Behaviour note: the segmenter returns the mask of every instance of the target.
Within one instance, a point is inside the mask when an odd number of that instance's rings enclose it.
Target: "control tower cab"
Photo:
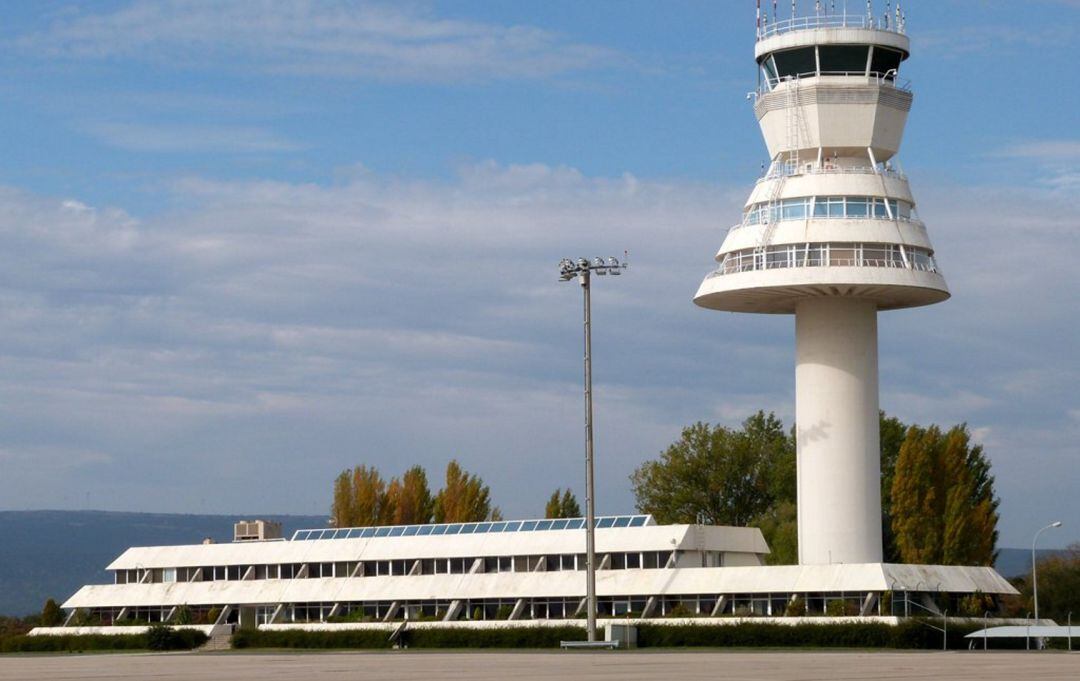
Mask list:
[[[896,20],[865,15],[817,15],[759,25],[755,51],[759,83],[753,106],[772,162],[747,199],[740,222],[729,229],[715,260],[720,264],[701,284],[693,301],[712,310],[796,315],[796,408],[798,455],[799,554],[801,564],[874,563],[882,559],[878,407],[877,311],[934,304],[950,297],[905,175],[895,162],[914,95],[900,74],[911,47],[898,11]]]

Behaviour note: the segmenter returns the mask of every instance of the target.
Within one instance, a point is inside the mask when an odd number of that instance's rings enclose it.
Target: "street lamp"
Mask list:
[[[628,267],[625,256],[623,263],[613,256],[606,259],[598,257],[590,261],[584,258],[573,260],[565,258],[559,262],[560,281],[569,281],[576,278],[583,289],[584,301],[584,385],[585,407],[586,465],[586,564],[587,570],[586,601],[588,642],[596,642],[596,615],[597,609],[595,581],[595,514],[594,510],[593,433],[591,342],[591,308],[590,291],[591,275],[594,271],[599,276],[621,274],[621,270]]]
[[[1038,610],[1037,579],[1036,552],[1036,543],[1039,536],[1042,532],[1048,529],[1061,527],[1062,521],[1055,521],[1038,530],[1033,537],[1032,548],[1033,590],[1034,610],[1034,618],[1037,624],[1039,619]]]

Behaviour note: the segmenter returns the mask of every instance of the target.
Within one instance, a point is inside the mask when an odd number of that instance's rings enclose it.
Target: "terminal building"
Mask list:
[[[336,622],[576,620],[585,608],[584,519],[563,519],[300,530],[290,538],[129,548],[107,567],[115,583],[84,586],[63,604],[71,624],[104,626],[120,622],[170,622],[185,621],[204,624],[278,625]],[[648,515],[598,517],[596,523],[598,613],[602,617],[639,618],[747,616],[766,617],[822,615],[841,611],[852,616],[901,615],[912,606],[937,608],[951,597],[967,593],[999,594],[1015,592],[992,568],[888,565],[765,566],[768,547],[758,528],[658,524]]]

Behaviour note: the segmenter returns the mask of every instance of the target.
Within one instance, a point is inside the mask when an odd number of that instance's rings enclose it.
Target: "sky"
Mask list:
[[[608,0],[527,2],[38,1],[3,5],[0,41],[0,509],[57,508],[237,514],[327,512],[334,475],[356,464],[374,465],[388,477],[420,463],[436,487],[450,458],[484,478],[506,517],[536,517],[554,488],[569,486],[584,498],[581,291],[556,279],[561,257],[630,255],[625,276],[597,280],[593,290],[598,513],[632,512],[630,473],[698,421],[734,426],[761,408],[791,424],[794,414],[794,320],[789,316],[719,314],[694,307],[691,299],[767,157],[746,93],[754,88],[754,2]],[[1080,78],[1074,69],[1080,1],[905,1],[913,53],[901,74],[912,81],[915,100],[900,155],[953,297],[942,305],[880,314],[881,407],[911,423],[967,424],[991,460],[1001,501],[1001,546],[1025,547],[1036,529],[1056,519],[1065,526],[1042,535],[1040,547],[1080,540],[1079,275],[1072,255],[1080,249]]]

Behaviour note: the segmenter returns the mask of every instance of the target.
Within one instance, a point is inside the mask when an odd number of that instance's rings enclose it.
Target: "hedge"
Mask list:
[[[149,632],[139,634],[107,635],[102,634],[84,635],[45,635],[39,636],[19,635],[0,639],[0,652],[78,652],[96,650],[111,651],[132,650],[191,650],[204,644],[207,640],[207,636],[199,630],[175,629],[167,627],[154,627]]]
[[[697,646],[720,647],[833,647],[923,649],[942,649],[943,635],[940,629],[942,621],[932,618],[925,621],[914,619],[891,625],[879,623],[809,623],[792,625],[761,623],[743,623],[735,625],[667,625],[643,624],[638,627],[638,647],[680,647]],[[970,640],[963,637],[980,628],[969,624],[949,624],[948,631],[948,649],[968,649]],[[993,647],[1015,647],[1015,642],[997,641]],[[1024,647],[1021,639],[1019,647]]]
[[[389,648],[393,645],[389,640],[389,631],[379,630],[313,631],[291,630],[265,631],[253,629],[241,629],[232,636],[232,647],[237,649],[252,648],[299,648],[322,649],[342,648],[347,649],[366,649]]]
[[[644,648],[675,647],[784,647],[942,649],[942,636],[940,619],[918,620],[912,619],[896,625],[880,623],[809,623],[793,625],[769,623],[748,623],[717,625],[701,624],[638,624],[638,646]],[[427,628],[405,629],[400,643],[409,648],[557,648],[561,641],[586,639],[585,629],[578,627],[518,627],[485,629]],[[234,648],[384,649],[393,647],[388,630],[313,631],[289,630],[266,631],[241,629],[232,638]],[[971,641],[963,636],[980,627],[958,623],[949,625],[948,644],[949,649],[967,649]],[[997,640],[990,645],[994,648],[1024,648],[1024,639],[1009,641]],[[976,647],[981,647],[981,641],[975,641]]]
[[[442,628],[406,630],[404,644],[411,648],[557,648],[561,641],[586,640],[586,630],[579,627],[508,627],[487,629],[458,629]]]
[[[410,648],[555,648],[564,640],[585,640],[585,629],[577,627],[511,627],[494,629],[461,629],[441,628],[405,629],[400,644]],[[250,648],[369,649],[390,648],[395,644],[389,640],[391,631],[382,630],[314,631],[290,630],[265,631],[257,630],[242,630],[233,635],[232,646],[239,649]]]

